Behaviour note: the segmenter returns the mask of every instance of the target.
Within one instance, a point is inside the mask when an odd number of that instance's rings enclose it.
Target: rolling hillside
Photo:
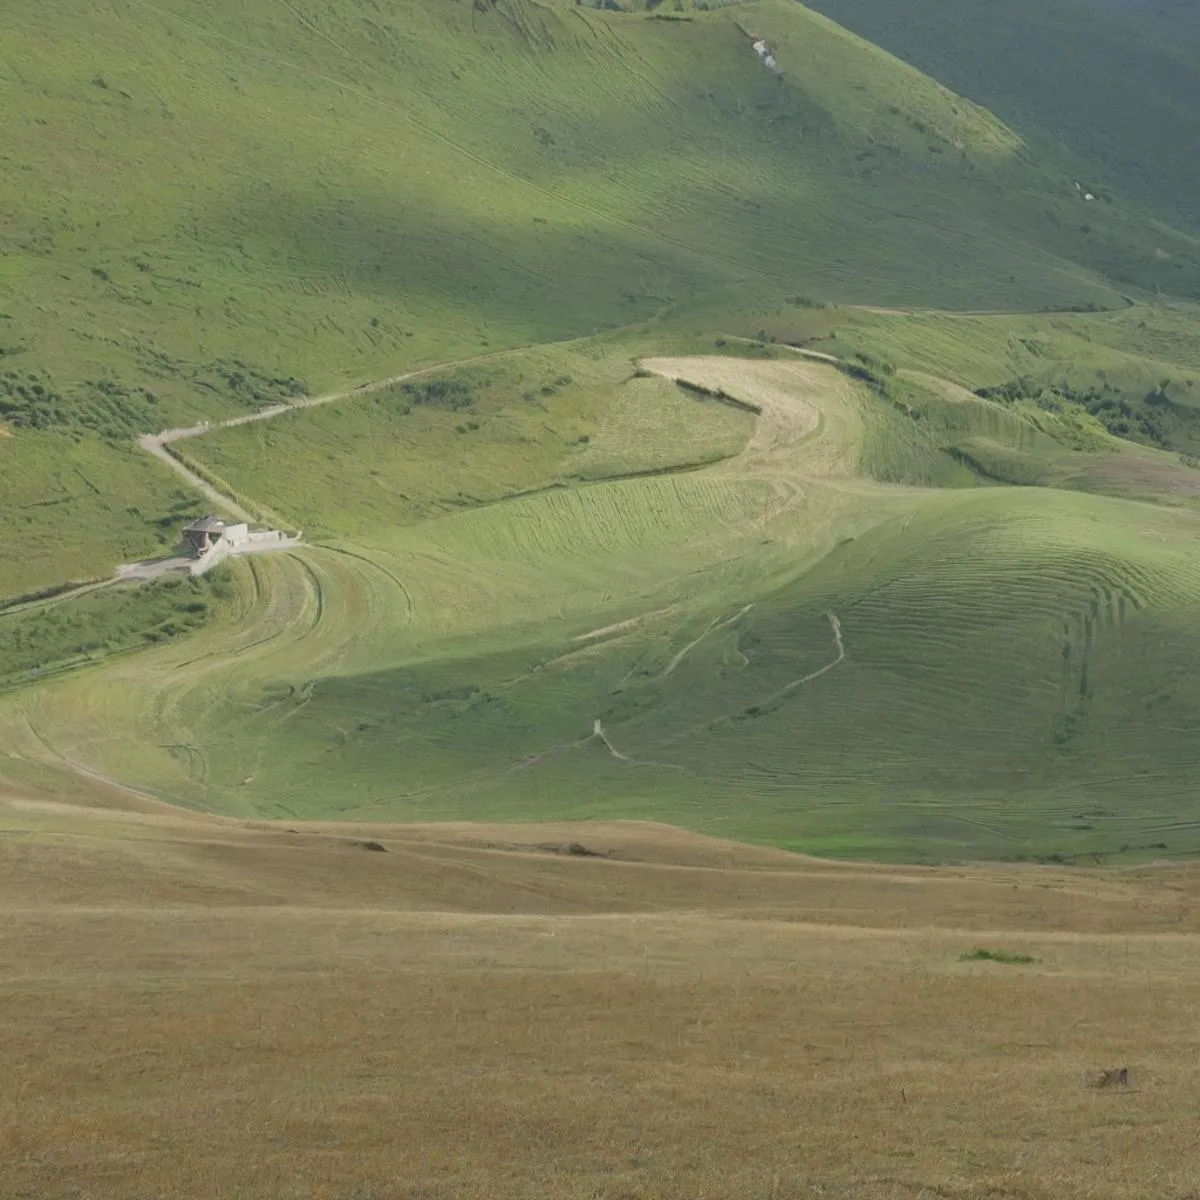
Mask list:
[[[22,167],[6,174],[4,348],[22,369],[46,370],[77,408],[101,405],[104,380],[130,389],[133,410],[148,380],[169,423],[172,397],[236,406],[253,400],[252,372],[320,388],[423,358],[575,334],[634,319],[732,280],[760,279],[843,299],[984,307],[1117,302],[1102,273],[1129,287],[1176,286],[1194,279],[1193,247],[1118,205],[1104,205],[1084,235],[1069,170],[1050,155],[1034,156],[994,117],[797,5],[776,0],[670,21],[516,0],[480,11],[461,4],[413,5],[402,21],[346,3],[305,8],[272,1],[245,18],[238,7],[148,5],[132,0],[73,15],[48,6],[20,10],[9,28],[10,59],[22,66],[0,78],[5,108],[21,118],[6,134],[8,160]],[[764,70],[744,31],[752,29],[775,43],[783,75]]]
[[[0,1003],[0,1198],[125,1200],[1198,1200],[1194,1037],[1200,1006],[1200,350],[1200,22],[1176,0],[217,0],[13,0],[0,18]],[[206,511],[278,528],[193,577],[175,539]]]
[[[214,812],[299,819],[654,819],[809,851],[897,858],[1192,854],[1188,783],[1195,770],[1200,428],[1197,243],[1182,206],[1186,169],[1142,175],[1127,128],[1113,119],[1110,146],[1071,138],[1088,96],[1052,128],[1046,81],[1025,108],[981,107],[949,68],[993,26],[947,20],[937,55],[913,65],[791,0],[628,10],[516,0],[487,4],[205,6],[114,0],[85,14],[52,4],[15,13],[0,98],[19,118],[2,133],[0,324],[0,501],[14,531],[0,559],[0,776],[67,790],[89,780]],[[205,585],[101,586],[116,564],[158,551],[209,501],[132,445],[138,434],[203,423],[170,452],[238,506],[308,537],[300,552],[232,563]],[[1155,55],[1188,56],[1139,24],[1130,86],[1142,124],[1184,136],[1188,111],[1154,124],[1165,94],[1190,95]],[[1102,71],[1126,16],[1088,23],[1076,67]],[[10,603],[75,579],[97,581],[83,596]],[[303,393],[313,401],[248,424],[227,423]],[[1061,34],[1069,9],[1050,6],[1038,19]],[[866,1],[846,21],[866,29]]]
[[[1195,238],[1200,235],[1200,174],[1191,148],[1200,138],[1200,17],[1194,4],[1151,0],[1007,0],[1002,4],[952,0],[911,0],[901,6],[886,0],[811,0],[810,5],[996,114],[1037,151],[1068,155],[1086,188],[1102,198],[1120,196]]]
[[[314,394],[425,364],[624,326],[712,295],[797,293],[869,303],[1015,308],[1119,306],[1130,289],[1189,289],[1199,261],[1189,241],[1119,201],[1081,218],[1072,167],[942,86],[796,4],[779,0],[686,14],[604,12],[562,2],[420,3],[395,12],[344,0],[334,4],[193,5],[112,0],[81,13],[71,4],[19,5],[8,15],[0,104],[13,118],[0,134],[0,509],[13,513],[35,552],[0,549],[0,596],[16,596],[155,551],[183,511],[178,493],[129,460],[127,443],[140,433],[243,413],[302,392]],[[750,33],[772,39],[782,71],[774,75],[751,49]]]
[[[286,397],[393,374],[407,367],[621,326],[713,296],[793,293],[870,304],[978,308],[1117,307],[1128,292],[1196,293],[1199,278],[1190,158],[1175,151],[1193,142],[1186,65],[1149,56],[1120,90],[1120,111],[1094,107],[1109,88],[1112,31],[1070,54],[1098,77],[1077,111],[1045,88],[1021,85],[1022,55],[1002,56],[997,68],[1041,114],[1031,125],[1000,90],[975,96],[997,39],[984,27],[939,20],[926,76],[790,0],[681,11],[614,12],[559,2],[419,3],[395,12],[344,0],[331,4],[206,5],[110,0],[83,13],[70,4],[17,5],[8,16],[0,104],[12,116],[0,137],[0,435],[0,503],[41,546],[33,555],[0,554],[0,595],[22,594],[158,548],[180,500],[117,450],[139,433],[233,415]],[[1120,144],[1064,149],[1054,111],[1073,127],[1104,126]],[[74,462],[48,510],[31,498],[55,459]],[[769,38],[780,72],[766,70],[748,35]],[[1122,155],[1151,155],[1160,172],[1115,166]],[[1046,46],[1066,20],[1045,9]],[[1082,176],[1101,198],[1088,205],[1074,185]],[[1039,59],[1028,63],[1037,80],[1054,76]],[[865,9],[834,13],[860,28]],[[868,34],[906,55],[873,25]],[[997,116],[960,95],[995,103]]]
[[[1200,698],[1193,686],[1200,516],[1178,489],[1194,475],[1174,457],[1089,428],[1056,424],[910,371],[872,386],[782,348],[765,357],[635,357],[628,336],[563,352],[529,352],[443,380],[475,383],[468,408],[396,410],[402,389],[185,442],[186,454],[279,513],[315,522],[324,544],[298,554],[234,565],[238,601],[211,628],[120,662],[12,694],[0,706],[4,740],[19,757],[8,769],[36,784],[80,768],[195,807],[250,816],[416,820],[644,817],[822,853],[880,857],[1150,855],[1194,849],[1190,805]],[[465,443],[475,494],[463,498],[460,477],[413,468],[439,427]],[[693,461],[668,456],[691,410],[713,440]],[[321,446],[321,487],[296,487],[295,468]],[[1130,479],[1173,507],[1117,498]],[[625,448],[591,479],[583,466],[607,446]],[[531,410],[546,430],[532,442],[520,431]],[[551,398],[528,385],[571,376]],[[370,444],[382,431],[393,451],[382,459]]]

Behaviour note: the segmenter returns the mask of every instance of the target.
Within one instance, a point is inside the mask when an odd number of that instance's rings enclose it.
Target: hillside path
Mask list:
[[[250,413],[215,422],[201,422],[191,426],[170,428],[137,438],[139,448],[161,461],[216,508],[250,524],[257,519],[244,505],[196,472],[168,449],[169,445],[224,429],[270,420],[286,414],[367,395],[428,374],[514,355],[530,347],[518,347],[426,365],[362,384],[314,396],[296,397]],[[738,372],[734,387],[751,394],[747,398],[762,409],[754,437],[739,458],[743,466],[756,460],[760,467],[788,444],[811,433],[820,420],[820,414],[810,406],[771,387],[745,387],[752,377],[749,372]],[[711,358],[663,359],[645,360],[644,367],[667,378],[680,378],[679,365],[711,365]],[[802,358],[833,364],[842,362],[836,356],[789,345],[787,349]],[[735,367],[742,360],[732,359],[727,361]]]
[[[201,426],[189,431],[170,430],[158,435],[145,435],[137,440],[138,446],[164,463],[188,484],[203,495],[218,508],[244,522],[248,523],[255,520],[237,501],[223,493],[167,451],[166,444],[170,441],[179,440],[179,436],[195,436],[207,430],[209,426]]]
[[[373,381],[316,396],[296,397],[250,413],[216,422],[201,422],[191,426],[165,429],[156,434],[142,435],[136,443],[141,449],[163,462],[182,479],[220,509],[242,521],[251,523],[257,519],[234,499],[191,469],[167,449],[169,445],[220,430],[273,419],[288,413],[321,406],[356,397],[369,395],[385,388],[434,372],[491,360],[518,353],[528,347],[517,347],[511,349],[432,364]]]

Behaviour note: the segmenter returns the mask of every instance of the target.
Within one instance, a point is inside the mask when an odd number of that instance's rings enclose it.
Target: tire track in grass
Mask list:
[[[370,567],[378,571],[394,583],[404,598],[406,605],[408,621],[412,623],[414,615],[414,604],[412,596],[408,589],[399,577],[370,557],[342,547],[325,547],[330,553],[339,554],[365,563]]]
[[[33,739],[52,757],[52,761],[61,764],[75,775],[106,786],[135,799],[177,813],[179,809],[150,792],[129,786],[101,772],[76,761],[54,746],[50,741],[36,726],[28,713],[23,713],[22,718]]]

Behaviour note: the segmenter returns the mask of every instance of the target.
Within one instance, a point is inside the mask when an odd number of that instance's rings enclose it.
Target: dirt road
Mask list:
[[[459,367],[519,353],[523,347],[437,363],[352,387],[312,397],[298,397],[253,412],[214,423],[204,422],[192,426],[172,428],[140,437],[136,442],[139,447],[166,464],[182,479],[218,508],[242,521],[252,522],[257,519],[232,497],[224,493],[173,456],[166,448],[169,444],[198,437],[215,431],[273,419],[290,412],[321,406],[356,397],[369,395],[385,388],[438,371]]]
[[[195,436],[206,431],[206,427],[195,427],[195,432],[174,430],[158,435],[145,435],[137,440],[138,446],[166,464],[189,485],[201,493],[219,510],[248,523],[256,519],[232,498],[224,494],[169,453],[165,447],[166,442],[180,439],[184,436]]]

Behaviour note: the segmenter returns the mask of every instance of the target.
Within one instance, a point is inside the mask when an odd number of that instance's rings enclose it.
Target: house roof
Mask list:
[[[216,532],[226,528],[226,522],[214,515],[210,514],[199,519],[186,527],[184,532]]]

